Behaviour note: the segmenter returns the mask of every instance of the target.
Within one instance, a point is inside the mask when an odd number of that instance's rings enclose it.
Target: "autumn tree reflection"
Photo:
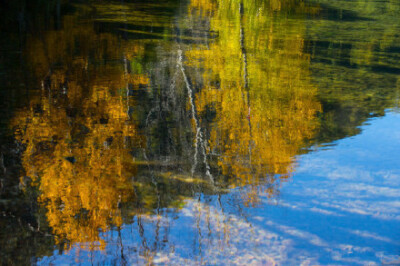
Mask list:
[[[183,36],[187,43],[158,41],[153,46],[158,53],[152,64],[144,65],[142,61],[148,49],[144,40],[129,40],[107,33],[95,32],[93,24],[79,21],[79,14],[65,16],[60,30],[48,31],[40,37],[36,35],[29,36],[26,53],[31,71],[42,88],[30,100],[30,105],[16,114],[13,123],[18,138],[26,146],[22,160],[27,175],[40,190],[40,201],[47,209],[47,219],[59,243],[65,243],[69,247],[78,243],[86,249],[104,249],[106,242],[99,232],[108,231],[112,226],[121,227],[124,222],[121,205],[128,204],[136,205],[128,212],[131,216],[155,211],[159,216],[163,207],[182,207],[183,199],[200,193],[221,194],[228,187],[246,187],[243,197],[245,204],[254,205],[262,192],[270,196],[276,195],[280,180],[285,180],[291,175],[295,162],[294,158],[308,143],[318,126],[316,114],[321,108],[316,98],[316,90],[309,78],[309,56],[303,52],[304,25],[291,23],[282,13],[273,13],[280,10],[302,8],[302,4],[295,1],[261,2],[225,0],[215,1],[192,1],[189,10],[192,19],[205,20],[216,38],[210,40],[201,39],[201,30],[192,29],[193,36]],[[143,253],[150,258],[155,250],[143,244]]]
[[[130,73],[130,69],[120,62],[134,62],[136,57],[140,55],[142,48],[134,43],[120,43],[116,37],[110,34],[98,34],[93,31],[93,24],[75,28],[78,19],[72,15],[64,18],[63,30],[47,32],[43,38],[31,36],[28,49],[29,62],[36,77],[42,78],[42,89],[40,94],[32,98],[30,106],[16,114],[13,123],[17,130],[20,140],[27,146],[23,156],[23,163],[26,173],[39,188],[41,194],[39,200],[47,207],[47,219],[59,241],[64,241],[69,245],[80,243],[88,248],[104,248],[105,242],[99,236],[99,231],[105,231],[111,225],[122,226],[122,219],[120,209],[120,204],[136,197],[131,179],[138,171],[131,153],[142,144],[142,138],[139,133],[131,110],[136,102],[128,96],[148,83],[146,75]]]
[[[347,23],[338,23],[331,19],[314,20],[301,17],[317,13],[319,9],[301,0],[191,0],[188,6],[180,1],[69,1],[59,0],[40,4],[49,18],[34,16],[39,27],[26,30],[24,20],[25,11],[36,4],[24,4],[22,10],[16,4],[15,37],[24,49],[17,57],[25,67],[18,69],[19,75],[1,75],[11,89],[7,96],[18,93],[13,89],[18,82],[29,104],[14,113],[10,111],[1,123],[8,125],[8,117],[14,117],[11,123],[18,143],[10,136],[0,147],[0,171],[8,176],[0,179],[0,192],[7,191],[4,203],[15,209],[14,198],[27,195],[16,215],[8,210],[2,215],[8,215],[11,226],[3,228],[22,235],[30,231],[44,239],[48,250],[24,257],[53,255],[54,240],[47,237],[50,231],[61,251],[76,247],[77,252],[95,254],[94,250],[113,250],[113,255],[106,254],[104,261],[113,260],[108,264],[124,264],[126,256],[137,257],[136,264],[163,263],[181,242],[170,233],[177,218],[183,217],[189,228],[187,236],[192,242],[193,263],[217,264],[215,255],[224,259],[232,254],[232,247],[256,243],[248,240],[251,236],[259,241],[263,236],[248,223],[237,222],[236,215],[246,220],[246,206],[253,206],[266,197],[273,198],[278,195],[281,182],[289,179],[296,166],[296,157],[313,144],[324,143],[357,133],[357,126],[369,116],[382,114],[399,98],[394,96],[400,85],[398,64],[388,55],[397,55],[396,15],[379,23],[392,26],[376,38],[376,28],[357,37],[360,42],[356,45],[352,34],[365,26],[361,24],[350,31]],[[30,209],[31,214],[23,231],[16,222],[25,215],[25,209]],[[335,9],[340,17],[356,23],[355,14]],[[19,253],[21,237],[17,236],[12,249]],[[41,206],[39,211],[33,206],[37,198]],[[24,169],[19,172],[19,155]],[[274,243],[267,247],[283,248]],[[361,2],[356,9],[365,10]],[[69,7],[62,11],[66,1]],[[131,240],[131,246],[122,246]],[[2,243],[9,243],[7,236]]]
[[[315,114],[322,108],[316,98],[316,89],[310,81],[309,64],[309,55],[303,53],[303,38],[305,30],[305,25],[291,23],[281,14],[274,14],[273,11],[293,7],[295,1],[255,1],[220,0],[222,1],[195,1],[191,7],[191,12],[201,14],[208,11],[210,5],[216,6],[210,19],[210,30],[217,32],[219,37],[210,43],[209,47],[200,45],[186,53],[188,65],[204,69],[202,90],[196,97],[196,104],[203,117],[208,113],[215,112],[215,119],[209,131],[209,143],[208,154],[217,156],[218,164],[224,175],[237,177],[232,181],[232,186],[252,185],[253,189],[257,190],[261,181],[266,181],[272,185],[268,194],[272,195],[277,192],[273,187],[275,174],[282,179],[289,177],[294,168],[294,158],[313,136],[318,125]],[[254,191],[247,194],[249,202],[256,202],[258,192]]]

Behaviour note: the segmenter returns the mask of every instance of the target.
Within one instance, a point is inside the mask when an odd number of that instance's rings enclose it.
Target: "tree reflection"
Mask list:
[[[29,181],[39,193],[38,200],[46,210],[45,216],[60,249],[76,246],[90,251],[103,250],[113,241],[120,249],[120,260],[125,261],[122,228],[128,224],[135,229],[132,238],[139,243],[133,252],[150,264],[159,251],[174,250],[174,243],[169,241],[170,222],[177,217],[177,211],[183,206],[195,223],[192,232],[195,260],[206,261],[205,244],[218,241],[219,249],[229,256],[230,243],[237,242],[238,228],[251,229],[238,223],[229,224],[230,210],[223,210],[228,206],[244,217],[242,206],[255,206],[262,196],[276,197],[279,193],[280,182],[289,179],[296,166],[296,157],[315,141],[315,135],[320,129],[319,138],[325,141],[355,133],[359,124],[372,110],[382,112],[393,99],[393,86],[399,86],[396,63],[379,56],[375,61],[385,60],[393,62],[380,70],[393,72],[383,84],[387,91],[378,90],[364,78],[369,73],[358,67],[337,78],[338,64],[326,65],[326,58],[346,66],[351,63],[368,66],[377,48],[363,41],[360,47],[349,56],[351,44],[332,44],[307,40],[307,35],[325,34],[324,24],[306,28],[305,20],[295,20],[288,15],[303,16],[316,13],[319,9],[297,0],[192,0],[188,6],[180,5],[185,14],[173,21],[169,16],[177,7],[176,3],[149,4],[155,13],[148,10],[147,3],[102,2],[74,5],[69,14],[57,15],[57,30],[40,30],[27,33],[24,58],[38,90],[30,90],[29,105],[15,113],[12,124],[19,142],[24,144],[22,162],[25,173],[20,175],[20,186],[25,188],[30,201],[35,201],[37,195],[29,190]],[[234,196],[224,202],[221,198],[231,188],[237,188],[242,198]],[[361,91],[349,73],[356,73],[368,86]],[[310,72],[312,52],[315,59],[325,63],[314,63],[314,71],[329,71],[323,75]],[[396,42],[389,38],[383,49],[397,50]],[[36,230],[42,221],[38,218],[33,228],[29,222],[26,230]],[[318,91],[311,78],[327,89]],[[356,115],[343,114],[355,106]],[[349,39],[347,26],[343,26],[343,36]],[[52,1],[51,6],[57,7],[65,1]],[[382,82],[382,76],[374,72],[376,81]],[[196,198],[198,204],[193,204],[186,198]],[[377,102],[374,94],[385,94]],[[363,45],[367,45],[370,53],[364,53]],[[215,211],[212,200],[221,212]],[[17,170],[7,175],[19,175]],[[41,225],[44,233],[48,225]],[[344,117],[351,122],[343,124]],[[341,56],[330,54],[332,50]]]
[[[293,170],[294,158],[314,135],[318,125],[315,114],[322,109],[316,98],[317,89],[310,81],[309,64],[309,55],[303,53],[303,38],[305,27],[301,24],[292,24],[278,15],[272,15],[269,10],[285,6],[285,2],[273,3],[263,2],[256,5],[251,1],[217,1],[213,3],[218,7],[210,18],[210,30],[218,33],[219,38],[208,46],[201,46],[186,53],[190,65],[204,69],[203,80],[204,84],[196,99],[199,111],[205,114],[215,111],[214,122],[209,131],[209,154],[217,154],[219,167],[224,175],[237,177],[231,181],[232,186],[254,185],[253,189],[257,189],[261,181],[271,184],[269,193],[273,196],[276,192],[273,188],[275,174],[282,179],[288,178]],[[254,191],[248,194],[250,203],[256,200],[258,192]],[[203,9],[200,3],[195,2],[193,8]],[[209,3],[204,3],[207,12]],[[268,4],[275,7],[270,8]]]
[[[136,173],[137,169],[132,156],[132,149],[138,149],[142,140],[130,111],[135,104],[129,95],[148,83],[146,76],[141,74],[131,74],[119,64],[111,63],[99,64],[99,61],[112,60],[119,62],[122,56],[133,63],[141,48],[131,43],[129,47],[124,49],[114,36],[107,34],[96,34],[90,25],[78,28],[74,26],[77,22],[75,17],[69,16],[64,19],[64,30],[48,32],[43,39],[32,36],[28,50],[30,62],[38,77],[43,77],[41,95],[32,98],[30,106],[16,115],[13,123],[19,128],[20,140],[27,146],[23,156],[23,165],[27,174],[39,188],[41,193],[39,199],[47,208],[47,219],[55,234],[61,242],[65,240],[69,243],[88,243],[90,249],[97,245],[102,249],[106,243],[99,236],[99,230],[107,230],[110,224],[121,227],[122,221],[120,203],[135,199],[135,194],[131,179]]]
[[[48,221],[59,244],[66,244],[67,249],[76,243],[89,250],[105,248],[106,240],[99,235],[114,226],[119,229],[127,218],[137,215],[138,223],[142,214],[155,212],[161,216],[163,207],[181,207],[183,198],[200,193],[222,193],[226,188],[250,186],[244,190],[243,200],[246,205],[254,205],[262,192],[271,197],[277,194],[279,181],[287,179],[293,171],[295,157],[313,136],[318,125],[315,114],[322,108],[316,99],[316,89],[309,80],[309,55],[302,53],[304,25],[291,23],[278,14],[273,15],[270,11],[295,8],[294,2],[281,2],[195,1],[188,7],[193,20],[207,20],[211,31],[217,34],[217,39],[196,41],[195,36],[184,36],[190,44],[163,42],[157,42],[157,51],[167,51],[151,63],[142,61],[148,49],[146,41],[122,40],[109,33],[97,33],[90,22],[77,26],[79,15],[65,15],[62,30],[48,31],[43,37],[29,36],[27,55],[32,71],[41,85],[41,91],[30,98],[30,105],[16,114],[13,123],[20,141],[26,146],[22,159],[26,174],[40,190],[39,200],[46,208]],[[143,244],[142,252],[150,259],[155,250]]]

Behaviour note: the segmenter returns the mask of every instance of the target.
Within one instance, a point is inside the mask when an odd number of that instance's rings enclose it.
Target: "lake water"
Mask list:
[[[367,0],[350,1],[246,0],[129,1],[20,1],[1,5],[0,46],[0,112],[0,263],[6,265],[70,265],[143,265],[399,265],[400,259],[400,2],[396,0],[381,1]]]

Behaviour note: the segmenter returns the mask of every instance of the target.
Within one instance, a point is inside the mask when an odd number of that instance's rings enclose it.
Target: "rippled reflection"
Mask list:
[[[273,16],[271,11],[293,7],[294,3],[278,2],[262,3],[231,1],[217,1],[212,15],[209,17],[210,31],[217,32],[219,37],[207,45],[201,45],[186,53],[189,66],[204,69],[202,89],[196,96],[197,111],[207,120],[211,114],[215,117],[206,134],[209,135],[209,153],[215,155],[223,175],[237,177],[231,185],[254,185],[255,190],[249,197],[249,203],[257,200],[257,185],[263,180],[271,184],[269,193],[274,194],[274,179],[277,174],[284,179],[290,176],[293,170],[294,158],[313,136],[318,125],[316,113],[321,111],[321,106],[316,97],[316,88],[310,81],[309,65],[310,57],[303,52],[304,34],[305,29],[304,24],[290,24],[279,15]],[[203,14],[209,9],[207,3],[194,3],[192,8]]]
[[[0,170],[5,169],[4,199],[22,201],[2,212],[8,227],[17,219],[34,243],[40,241],[40,251],[30,251],[21,261],[48,263],[59,262],[77,263],[90,261],[122,264],[141,263],[219,264],[231,256],[229,263],[296,264],[300,262],[323,263],[308,251],[301,261],[292,236],[322,249],[334,259],[326,261],[355,262],[345,258],[346,244],[327,243],[319,236],[297,226],[294,216],[291,225],[256,212],[258,207],[265,211],[272,204],[278,204],[281,190],[296,172],[299,158],[321,146],[332,146],[332,141],[360,133],[359,126],[370,117],[384,115],[386,109],[398,105],[399,74],[398,23],[392,22],[400,7],[389,1],[385,6],[385,16],[375,16],[378,7],[372,3],[365,10],[357,3],[348,4],[346,11],[324,1],[307,2],[294,0],[249,1],[230,0],[194,0],[139,3],[112,2],[69,3],[65,1],[49,2],[48,10],[56,10],[54,14],[42,14],[43,21],[31,21],[34,26],[21,23],[24,73],[16,71],[27,88],[23,104],[0,122],[11,128],[12,134],[1,147]],[[280,206],[317,213],[340,217],[346,214],[335,212],[332,202],[290,204],[283,201]],[[349,232],[363,236],[376,234],[352,228]],[[309,188],[304,184],[297,193],[313,191],[311,179]],[[354,246],[355,253],[370,251]],[[377,236],[389,243],[394,243],[391,239]],[[8,252],[5,261],[12,262]],[[332,23],[338,23],[334,31]]]
[[[98,235],[113,226],[120,227],[123,223],[122,204],[140,205],[156,201],[158,195],[145,190],[147,186],[158,185],[158,180],[137,180],[145,172],[137,170],[146,163],[150,169],[154,161],[160,161],[167,148],[172,138],[174,146],[183,146],[190,159],[185,159],[178,153],[177,160],[186,162],[192,171],[157,169],[151,174],[188,183],[192,191],[204,191],[195,187],[197,183],[205,183],[215,194],[225,187],[252,185],[243,200],[247,205],[256,203],[259,195],[265,188],[259,186],[260,182],[268,184],[265,192],[271,196],[277,193],[279,183],[275,184],[275,175],[282,179],[288,178],[293,170],[293,158],[313,135],[318,124],[315,114],[322,109],[316,98],[316,89],[310,81],[308,68],[310,57],[303,53],[302,24],[285,26],[272,21],[269,11],[258,17],[250,4],[234,3],[217,2],[212,15],[203,17],[209,8],[207,3],[194,3],[188,7],[192,20],[204,20],[218,36],[213,42],[201,41],[192,46],[179,43],[173,44],[170,63],[158,67],[172,69],[174,76],[164,71],[162,79],[172,81],[168,89],[154,79],[155,73],[146,72],[143,58],[146,54],[146,41],[133,41],[123,40],[108,33],[96,33],[91,22],[78,27],[79,14],[64,16],[62,30],[49,31],[41,38],[32,35],[28,40],[28,63],[40,81],[41,89],[37,96],[31,98],[29,106],[17,112],[12,123],[20,140],[25,146],[22,161],[27,179],[40,190],[39,200],[45,207],[47,220],[58,243],[68,248],[79,242],[82,248],[104,248],[107,242]],[[176,123],[177,127],[167,124],[153,132],[151,127],[159,127],[162,122],[157,120],[156,113]],[[149,109],[139,101],[147,98],[155,104],[160,101],[161,107]],[[101,16],[110,19],[105,7],[95,6]],[[182,143],[172,131],[188,136],[190,140]],[[183,102],[174,103],[176,95],[182,95]],[[158,43],[159,49],[168,49],[165,43]],[[168,99],[162,99],[164,93],[172,93]],[[250,18],[257,18],[251,23],[246,22]],[[179,111],[187,113],[179,118]],[[171,111],[167,105],[176,105]],[[112,15],[120,17],[117,11]],[[127,217],[136,215],[130,212]]]
[[[134,44],[126,48],[111,34],[96,34],[90,24],[75,29],[77,18],[69,15],[63,20],[64,30],[48,32],[43,40],[33,36],[29,42],[30,62],[38,77],[43,77],[40,95],[31,99],[29,107],[16,113],[13,123],[18,130],[20,141],[26,145],[22,160],[26,176],[39,188],[40,194],[39,201],[46,205],[48,222],[59,241],[67,241],[68,245],[75,243],[85,243],[91,247],[98,244],[102,249],[106,243],[99,238],[99,230],[107,230],[110,223],[121,227],[122,219],[119,205],[123,202],[136,200],[132,177],[137,175],[137,166],[131,150],[139,149],[143,140],[131,111],[137,103],[128,95],[148,85],[148,78],[143,74],[133,74],[128,72],[128,66],[124,69],[117,59],[123,55],[126,62],[135,62],[144,48]]]

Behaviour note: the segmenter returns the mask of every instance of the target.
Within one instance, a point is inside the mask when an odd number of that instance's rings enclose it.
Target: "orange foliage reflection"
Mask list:
[[[322,108],[316,97],[317,90],[311,83],[308,69],[310,57],[302,52],[305,26],[301,24],[293,24],[278,15],[275,16],[268,12],[260,12],[256,10],[269,10],[268,2],[259,3],[258,7],[253,1],[220,0],[214,2],[218,8],[210,20],[211,30],[218,33],[219,38],[206,47],[200,46],[186,53],[189,65],[204,69],[203,79],[205,84],[196,100],[199,112],[208,112],[211,106],[216,112],[215,121],[209,133],[209,154],[218,154],[218,164],[224,175],[237,177],[231,186],[253,185],[253,189],[258,190],[258,184],[263,180],[274,185],[275,174],[285,179],[293,172],[294,158],[313,136],[318,125],[316,114]],[[249,203],[257,201],[257,190],[247,194]],[[275,190],[270,188],[268,194],[275,194]],[[196,6],[190,8],[199,8],[196,1]]]
[[[118,58],[123,58],[127,61],[135,59],[142,49],[134,44],[119,44],[117,38],[109,34],[96,34],[90,25],[76,27],[77,20],[73,17],[65,17],[63,30],[47,32],[43,39],[32,36],[29,42],[28,53],[29,62],[37,77],[44,77],[42,81],[42,94],[32,98],[30,106],[16,114],[13,124],[18,128],[19,138],[26,146],[23,158],[23,164],[27,175],[33,179],[40,191],[40,200],[47,207],[47,219],[59,241],[65,241],[70,244],[79,243],[89,249],[104,248],[105,243],[99,236],[99,232],[106,230],[111,225],[122,226],[120,204],[134,198],[135,194],[131,179],[138,171],[130,151],[142,144],[143,137],[139,134],[130,110],[135,103],[127,93],[149,83],[145,75],[139,74],[130,74],[121,62],[113,65],[112,61],[123,62]],[[107,59],[112,63],[99,64],[99,61]]]

